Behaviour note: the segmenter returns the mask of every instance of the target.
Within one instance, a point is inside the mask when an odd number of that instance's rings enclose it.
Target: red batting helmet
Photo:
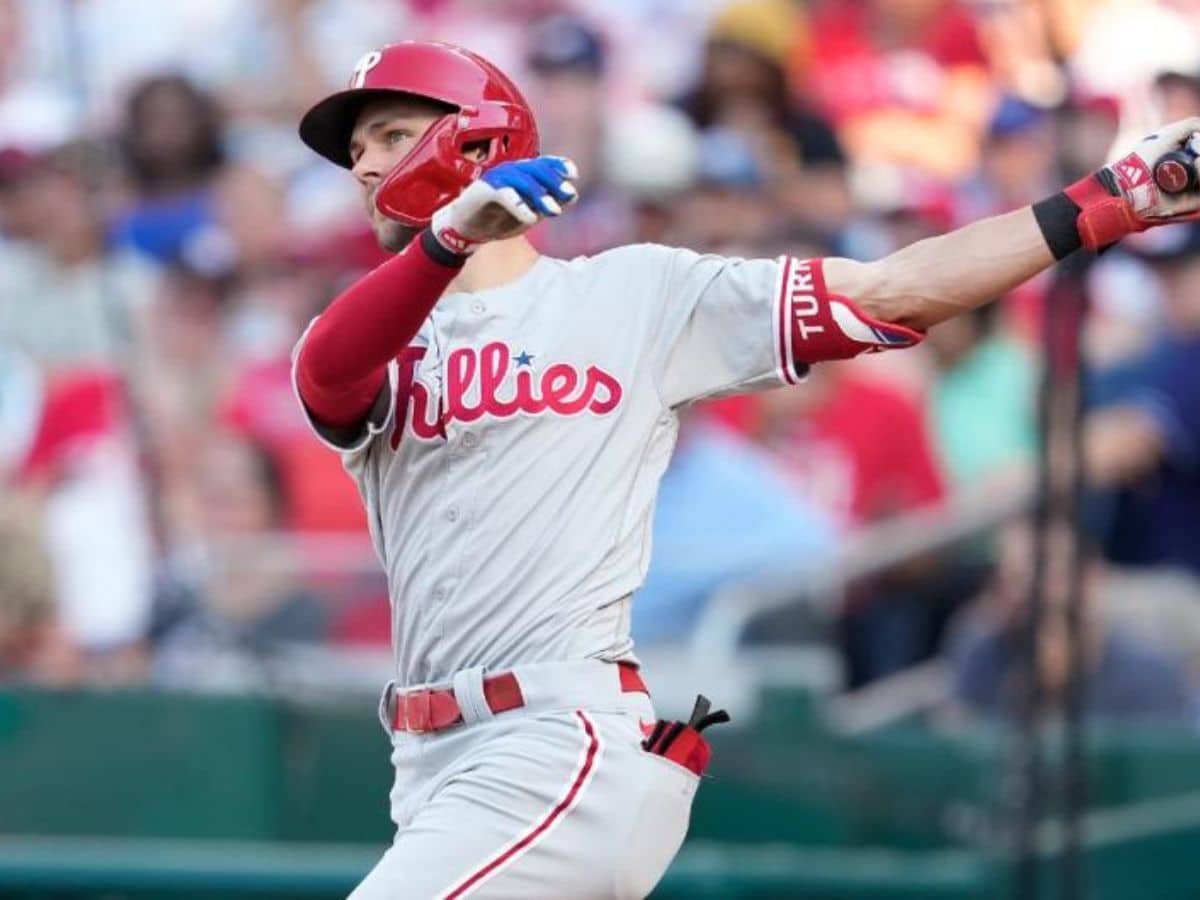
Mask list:
[[[466,49],[443,43],[409,41],[390,45],[363,55],[356,67],[348,88],[321,100],[306,113],[299,126],[300,137],[310,148],[341,167],[352,168],[348,144],[358,115],[369,101],[401,93],[432,100],[452,108],[426,131],[409,153],[388,174],[376,192],[376,205],[385,215],[411,226],[424,227],[437,209],[454,198],[490,165],[538,155],[538,135],[532,111],[513,81],[489,61]],[[479,162],[465,157],[464,147],[487,141],[487,156]]]

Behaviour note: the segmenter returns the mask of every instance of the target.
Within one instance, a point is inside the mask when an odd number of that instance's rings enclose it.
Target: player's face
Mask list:
[[[396,97],[382,99],[368,104],[360,113],[351,136],[349,151],[352,162],[352,172],[362,188],[366,208],[377,239],[384,248],[398,253],[410,242],[416,231],[385,216],[376,209],[374,201],[375,192],[386,175],[407,155],[430,126],[445,114],[443,110],[418,98]]]

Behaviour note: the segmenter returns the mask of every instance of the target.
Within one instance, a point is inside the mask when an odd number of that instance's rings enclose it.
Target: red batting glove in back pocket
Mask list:
[[[644,751],[662,756],[686,768],[698,776],[704,773],[710,761],[711,749],[701,732],[709,726],[730,721],[730,716],[723,709],[710,713],[711,702],[701,694],[697,699],[691,715],[687,723],[676,721],[658,720],[649,736],[641,743]]]

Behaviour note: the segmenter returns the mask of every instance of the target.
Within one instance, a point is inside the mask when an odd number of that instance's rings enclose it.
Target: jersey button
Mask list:
[[[478,316],[482,314],[487,310],[482,302],[476,301],[471,304],[470,311]]]
[[[443,602],[446,596],[446,588],[438,586],[433,592],[433,598],[435,602]]]
[[[468,432],[464,434],[462,441],[464,448],[471,449],[477,446],[479,440],[476,434],[472,432]]]
[[[451,506],[446,511],[445,515],[447,520],[451,522],[456,522],[459,518],[460,512],[457,506]]]

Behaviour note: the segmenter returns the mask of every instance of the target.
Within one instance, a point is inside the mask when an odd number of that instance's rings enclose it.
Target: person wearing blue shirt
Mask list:
[[[111,237],[118,245],[134,249],[160,263],[190,262],[194,265],[216,252],[213,239],[219,225],[214,182],[225,165],[224,126],[213,97],[181,75],[151,76],[134,87],[128,99],[120,146],[133,196],[131,204],[111,225]]]
[[[653,526],[653,551],[648,575],[632,606],[632,633],[639,645],[684,640],[714,591],[730,582],[765,573],[782,564],[794,565],[796,558],[827,559],[836,545],[836,531],[830,519],[797,495],[763,452],[738,435],[703,420],[702,414],[692,413],[683,420],[677,451],[662,479]]]
[[[1123,565],[1177,567],[1200,575],[1200,226],[1180,226],[1180,243],[1152,260],[1161,277],[1167,305],[1165,330],[1143,357],[1097,376],[1090,392],[1090,410],[1085,425],[1088,472],[1092,483],[1104,491],[1104,552],[1112,562]]]

